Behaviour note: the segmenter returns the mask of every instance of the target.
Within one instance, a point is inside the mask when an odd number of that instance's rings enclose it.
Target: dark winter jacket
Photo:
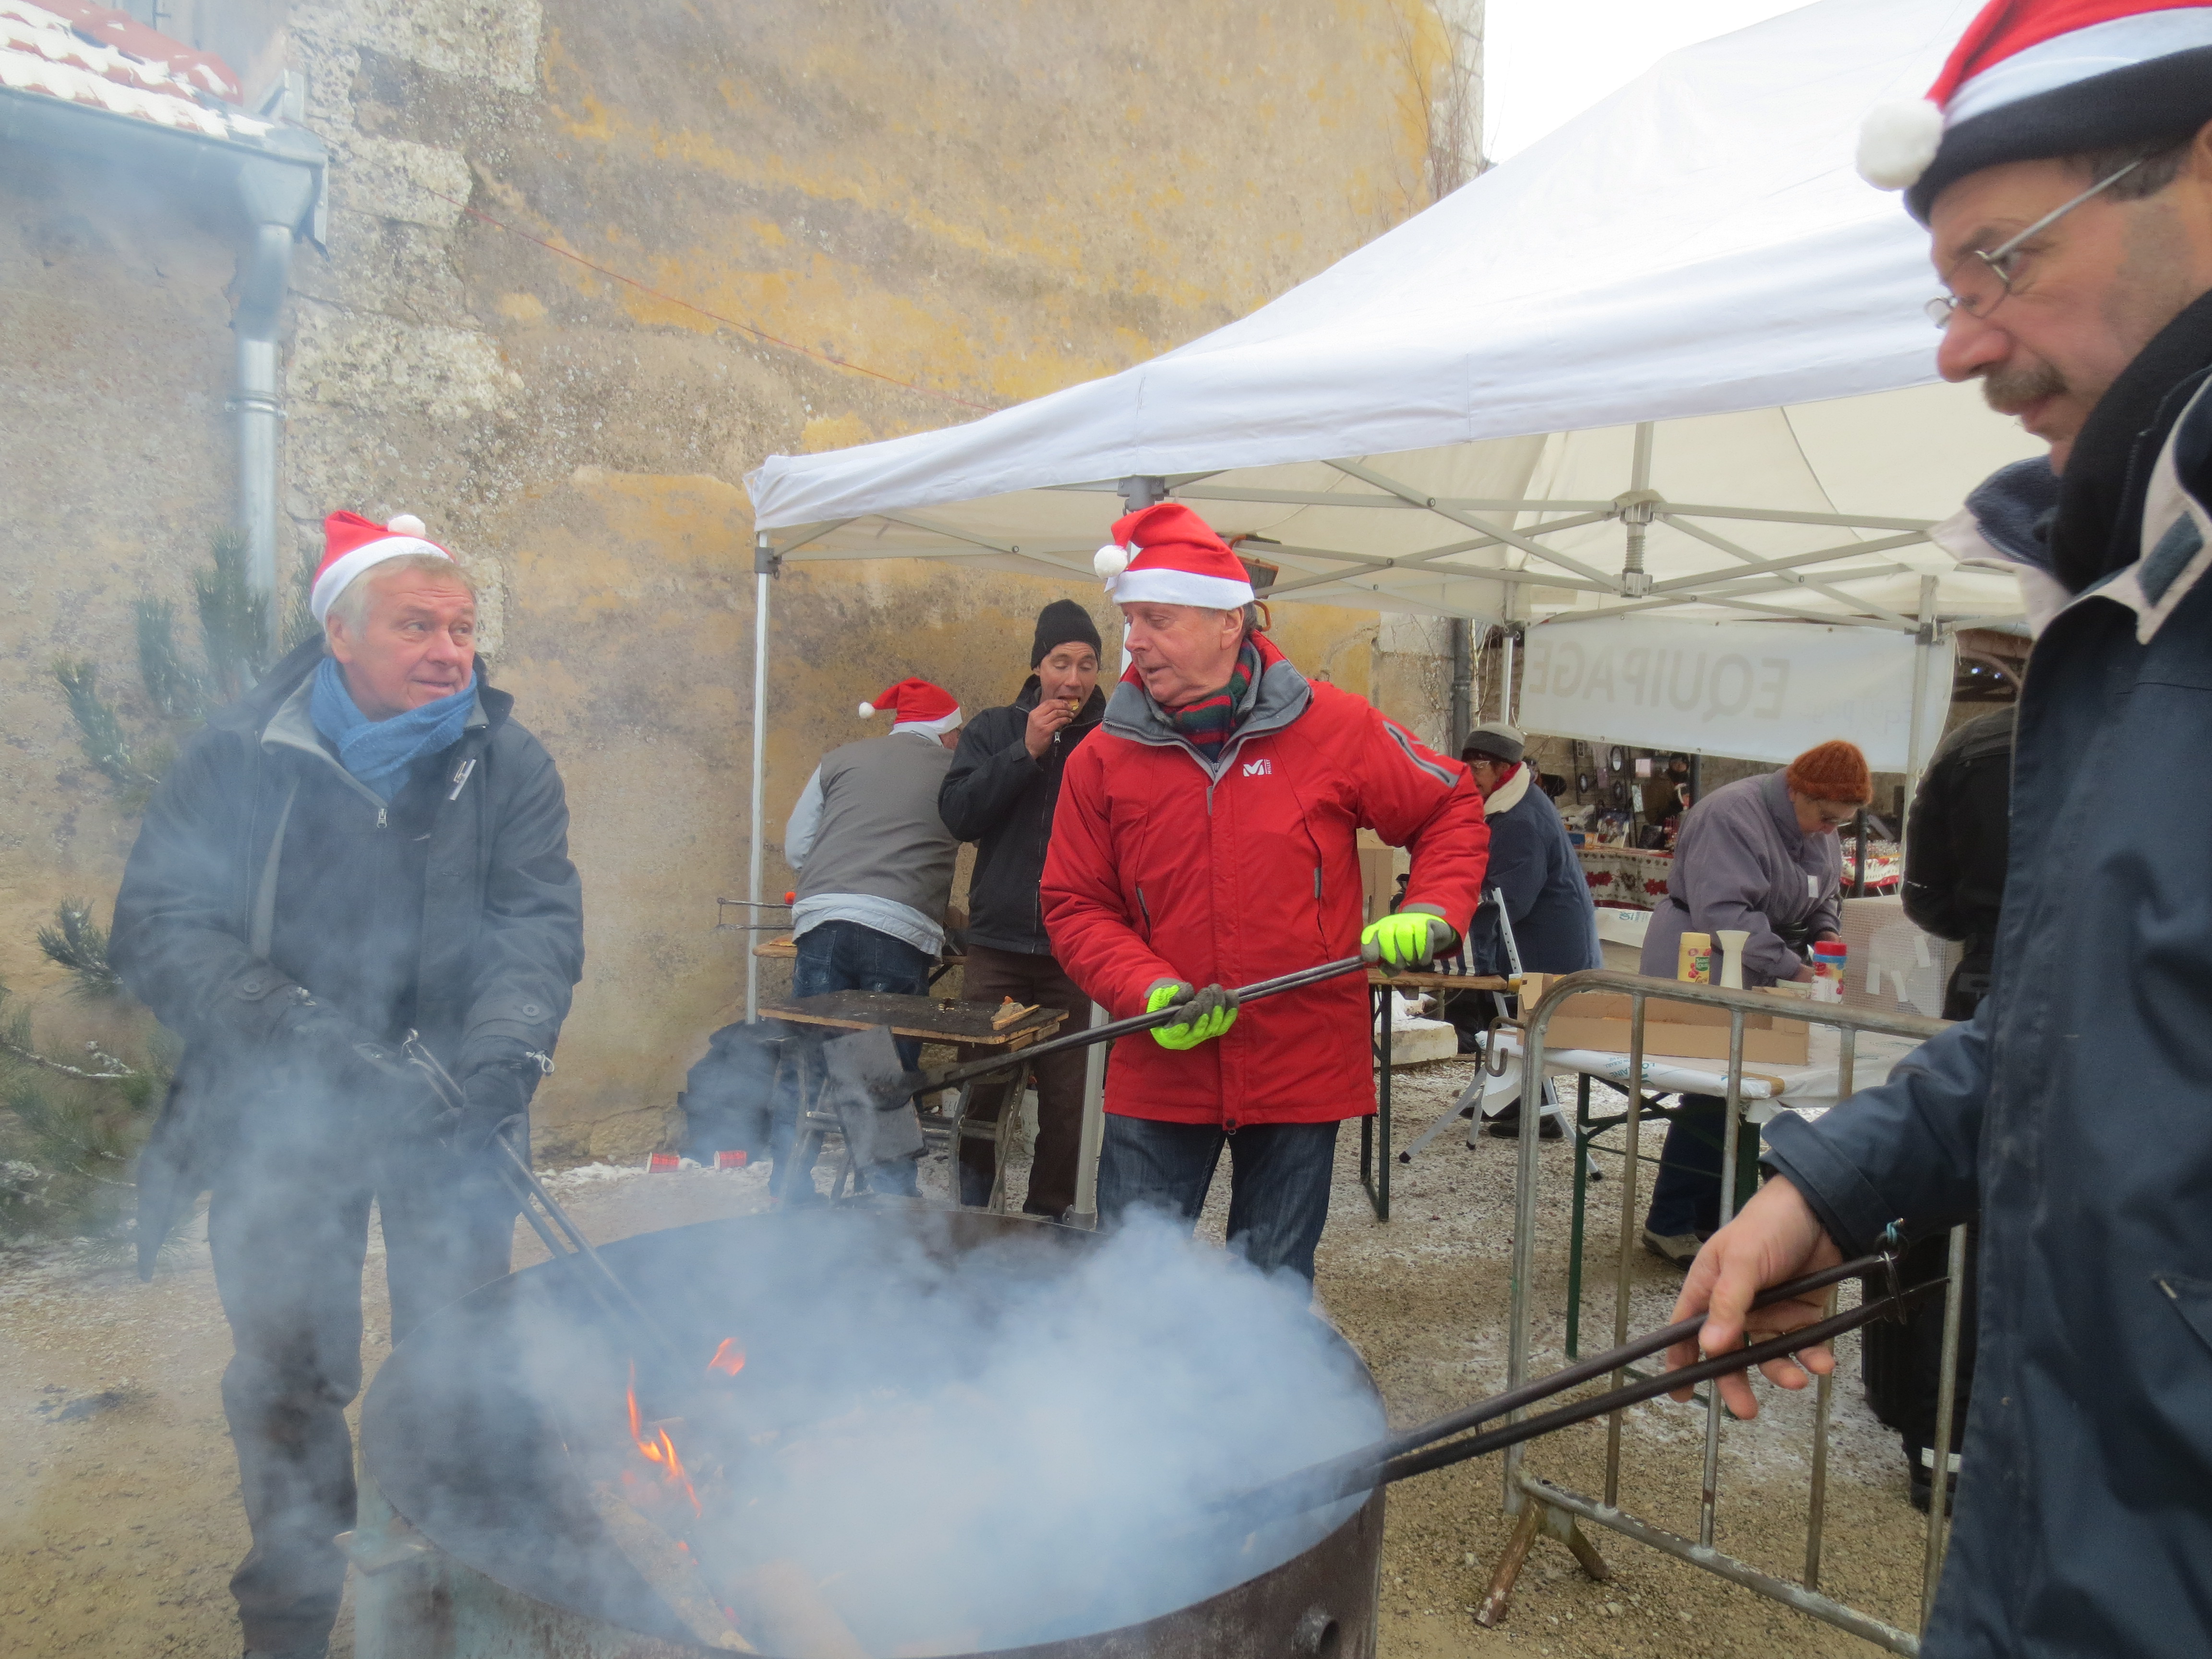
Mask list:
[[[1945,1017],[1970,1017],[1974,998],[1961,992],[1985,984],[1991,962],[2005,879],[2015,708],[2008,707],[1965,723],[1943,738],[1915,793],[1906,842],[1902,898],[1906,915],[1927,932],[1964,945]]]
[[[423,762],[389,805],[347,774],[306,717],[306,689],[322,653],[319,640],[295,650],[253,693],[213,715],[167,774],[149,807],[117,901],[109,956],[125,983],[185,1045],[174,1084],[140,1166],[141,1234],[168,1222],[147,1208],[188,1203],[226,1154],[245,1098],[270,1086],[270,1045],[304,989],[372,1039],[394,1040],[413,1028],[456,1079],[532,1050],[550,1054],[581,969],[580,885],[568,854],[563,787],[549,754],[511,715],[512,696],[480,683],[477,711],[454,746]],[[251,948],[258,921],[269,943],[265,957]]]
[[[1537,783],[1534,771],[1524,764],[1484,802],[1490,841],[1485,892],[1500,891],[1524,971],[1559,975],[1604,965],[1587,878],[1554,805]],[[1510,970],[1495,907],[1485,902],[1468,931],[1471,971],[1480,974],[1502,974]]]
[[[1040,681],[1033,673],[1012,705],[984,710],[965,726],[950,770],[940,788],[938,807],[946,826],[957,839],[978,844],[969,892],[969,940],[1006,951],[1046,955],[1052,949],[1042,923],[1039,887],[1066,758],[1100,726],[1107,700],[1097,687],[1077,717],[1059,731],[1043,758],[1031,757],[1023,738],[1028,720],[1040,699]]]
[[[1990,993],[1972,1020],[1934,1038],[1878,1086],[1810,1122],[1786,1114],[1768,1127],[1768,1163],[1797,1186],[1846,1254],[1860,1251],[1893,1217],[1926,1229],[1981,1212],[1979,1349],[1952,1542],[1923,1653],[1934,1659],[2212,1653],[2212,903],[2203,827],[2212,810],[2203,757],[2212,752],[2211,399],[2202,388],[2212,353],[2212,296],[2168,325],[2093,411],[2063,477],[2058,537],[2120,534],[2120,547],[2058,546],[2055,568],[2081,590],[2039,637],[2019,708],[2008,867]],[[2085,498],[2106,511],[2068,515]]]

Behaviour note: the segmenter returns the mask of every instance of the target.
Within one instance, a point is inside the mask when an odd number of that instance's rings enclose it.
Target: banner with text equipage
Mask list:
[[[1942,735],[1949,699],[1954,647],[1948,639],[1922,652],[1910,635],[1872,629],[1741,623],[1662,622],[1636,617],[1533,627],[1527,631],[1517,724],[1533,732],[1784,763],[1824,739],[1844,738],[1860,745],[1874,771],[1901,772],[1908,769],[1916,674],[1926,672],[1920,758],[1923,766]]]

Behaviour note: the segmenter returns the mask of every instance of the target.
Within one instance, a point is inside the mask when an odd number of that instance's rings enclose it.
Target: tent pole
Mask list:
[[[1937,579],[1925,574],[1920,578],[1919,611],[1920,626],[1916,637],[1916,660],[1903,813],[1899,817],[1908,817],[1924,763],[1922,731],[1929,691],[1928,682],[1936,632],[1936,605]],[[1895,827],[1901,845],[1904,836],[1904,823]]]
[[[769,630],[772,579],[781,562],[766,532],[757,533],[755,556],[757,583],[754,650],[750,798],[747,898],[749,920],[757,921],[761,915],[763,856],[764,775]],[[750,949],[755,935],[746,934],[744,1020],[753,1023],[758,1017],[759,959]]]
[[[1501,661],[1500,695],[1501,718],[1508,725],[1515,724],[1515,699],[1516,634],[1512,614],[1516,596],[1510,586],[1504,596],[1504,619],[1501,630],[1503,652]]]
[[[1465,618],[1454,618],[1448,623],[1452,673],[1449,695],[1449,753],[1456,757],[1463,747],[1472,725],[1473,655],[1471,623]]]
[[[1108,1044],[1094,1044],[1085,1049],[1085,1082],[1075,1198],[1069,1218],[1076,1226],[1095,1229],[1097,1224],[1097,1174],[1103,1145],[1103,1091]],[[1092,1025],[1108,1023],[1106,1009],[1094,1003],[1090,1012]]]

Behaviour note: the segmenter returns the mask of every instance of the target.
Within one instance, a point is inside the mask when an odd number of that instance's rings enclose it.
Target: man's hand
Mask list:
[[[488,1065],[471,1073],[462,1085],[463,1108],[441,1114],[436,1123],[437,1133],[455,1153],[469,1158],[485,1150],[506,1126],[526,1120],[530,1091],[529,1082],[538,1069],[534,1066],[501,1062]]]
[[[1691,1267],[1671,1317],[1674,1322],[1707,1313],[1706,1323],[1697,1339],[1676,1344],[1667,1352],[1669,1370],[1745,1346],[1747,1333],[1763,1340],[1813,1323],[1823,1316],[1826,1291],[1750,1311],[1750,1304],[1760,1290],[1842,1261],[1842,1255],[1788,1178],[1778,1176],[1766,1182],[1734,1220],[1707,1241]],[[1825,1345],[1800,1355],[1798,1364],[1778,1358],[1759,1368],[1769,1380],[1788,1389],[1803,1389],[1812,1375],[1829,1374],[1835,1365],[1832,1353]],[[1732,1413],[1742,1420],[1756,1416],[1759,1407],[1747,1376],[1737,1371],[1717,1379],[1722,1398]],[[1686,1388],[1669,1395],[1679,1401],[1692,1397]]]
[[[1237,1010],[1223,987],[1214,984],[1198,993],[1185,981],[1163,980],[1148,989],[1146,1012],[1152,1012],[1171,1006],[1184,1006],[1185,1013],[1182,1022],[1152,1028],[1152,1037],[1163,1047],[1176,1052],[1191,1049],[1224,1033],[1236,1020]]]
[[[1073,720],[1076,710],[1067,701],[1055,698],[1042,700],[1028,716],[1024,733],[1024,744],[1032,758],[1042,759],[1051,746],[1057,733]]]
[[[1418,911],[1392,913],[1366,927],[1361,936],[1362,956],[1370,963],[1379,961],[1393,969],[1421,965],[1446,952],[1456,941],[1457,934],[1442,918]]]

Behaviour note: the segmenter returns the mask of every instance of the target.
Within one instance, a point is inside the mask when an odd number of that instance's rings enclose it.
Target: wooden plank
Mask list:
[[[1012,1025],[995,1029],[992,1023],[1001,1005],[860,991],[842,991],[761,1006],[761,1018],[855,1030],[885,1024],[897,1036],[932,1042],[967,1043],[982,1047],[1015,1048],[1027,1046],[1057,1030],[1066,1018],[1060,1009],[1038,1008]]]

